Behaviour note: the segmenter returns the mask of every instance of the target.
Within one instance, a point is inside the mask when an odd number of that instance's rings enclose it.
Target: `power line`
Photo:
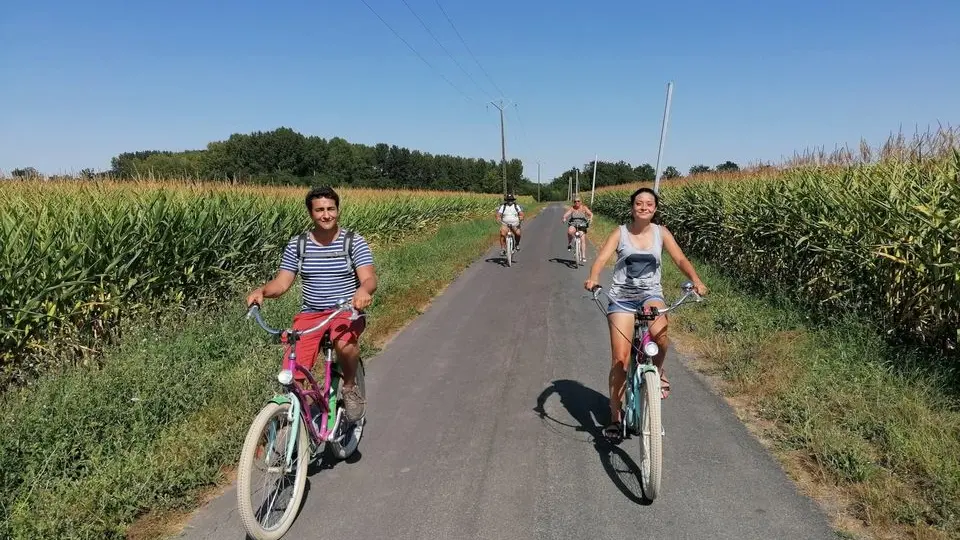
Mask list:
[[[447,49],[430,29],[426,23],[422,19],[413,9],[406,0],[401,0],[406,7],[416,18],[427,32],[441,48],[480,90],[483,93],[489,98],[493,100],[493,97],[481,87],[473,77],[464,68],[459,62]]]
[[[474,55],[462,36],[451,19],[447,14],[438,0],[434,0],[440,10],[471,56],[486,76],[489,81],[500,94],[502,97],[504,93],[496,84]]]
[[[522,137],[525,145],[529,143],[529,138],[525,129],[525,126],[520,117],[519,108],[518,104],[515,102],[513,103],[518,122],[520,126],[521,130]]]
[[[361,0],[376,17],[381,20],[381,22],[417,56],[433,71],[447,82],[452,87],[469,101],[475,101],[441,73],[431,64],[403,38],[374,10],[366,0]]]

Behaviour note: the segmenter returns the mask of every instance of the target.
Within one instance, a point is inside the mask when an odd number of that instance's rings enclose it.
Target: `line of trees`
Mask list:
[[[500,161],[444,155],[436,155],[384,143],[373,146],[349,142],[339,137],[327,139],[315,136],[305,136],[289,128],[282,127],[272,131],[231,135],[227,140],[208,143],[206,149],[180,152],[160,151],[143,151],[122,153],[111,160],[111,174],[116,177],[131,178],[151,174],[157,177],[194,177],[231,180],[244,183],[310,185],[326,183],[359,187],[436,189],[494,193],[503,191],[503,169]],[[519,159],[507,160],[506,171],[508,187],[527,192],[536,186],[523,176],[523,165]]]
[[[647,163],[635,166],[623,160],[612,162],[598,160],[596,164],[597,171],[596,188],[639,182],[653,182],[656,177],[656,170],[651,164]],[[594,162],[590,161],[579,168],[571,168],[551,180],[549,187],[551,191],[559,191],[563,193],[562,198],[566,197],[568,185],[575,185],[578,171],[581,192],[589,190],[593,180]],[[728,160],[714,168],[701,164],[691,167],[688,172],[690,176],[711,172],[727,172],[736,171],[740,169],[736,163]],[[661,173],[661,180],[666,181],[683,176],[675,166],[666,166]]]
[[[227,180],[239,183],[282,185],[314,185],[323,183],[358,187],[428,189],[497,193],[503,191],[503,168],[500,160],[437,155],[383,143],[372,146],[350,142],[340,137],[326,139],[315,136],[305,136],[286,126],[270,131],[259,131],[247,134],[234,133],[227,140],[210,142],[205,149],[175,152],[155,150],[124,152],[111,159],[111,170],[98,173],[86,168],[79,176],[87,178],[106,176],[123,179],[150,176],[157,178],[195,178]],[[655,170],[648,162],[634,167],[623,160],[615,162],[600,161],[597,165],[597,187],[654,180]],[[520,195],[537,195],[537,184],[524,176],[523,162],[511,158],[506,165],[507,189]],[[540,188],[541,200],[565,200],[568,180],[574,177],[578,169],[572,167]],[[594,165],[592,161],[579,169],[581,189],[590,187]],[[41,176],[33,167],[13,170],[13,177],[30,178]],[[667,166],[662,173],[664,180],[682,177],[674,166]],[[717,166],[716,171],[739,170],[738,164],[728,161]],[[713,171],[709,166],[697,165],[688,170],[691,175]]]

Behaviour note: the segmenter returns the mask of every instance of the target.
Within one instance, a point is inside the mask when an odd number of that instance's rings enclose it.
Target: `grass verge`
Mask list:
[[[59,377],[47,376],[34,387],[6,394],[0,403],[0,537],[20,539],[57,538],[122,538],[130,534],[129,525],[147,512],[156,515],[194,508],[201,503],[206,490],[228,479],[250,420],[272,391],[281,350],[257,327],[245,319],[240,291],[220,307],[204,311],[161,314],[159,322],[132,327],[118,346],[108,349],[102,370],[72,369]],[[381,282],[362,343],[368,357],[397,329],[417,315],[429,300],[493,242],[497,228],[487,217],[439,227],[433,235],[374,252]],[[264,316],[276,326],[288,322],[299,307],[299,294],[291,290],[285,297],[265,304]],[[137,537],[155,536],[138,532]]]
[[[861,322],[844,318],[829,326],[813,325],[803,311],[739,292],[736,281],[709,264],[693,261],[700,276],[712,291],[705,305],[675,314],[670,330],[679,351],[691,358],[690,366],[707,376],[750,428],[778,459],[803,491],[818,501],[832,518],[834,527],[848,538],[960,539],[960,401],[951,391],[950,377],[917,367],[925,363],[915,352],[891,347]],[[664,289],[675,291],[685,277],[671,262],[664,264]],[[597,245],[614,229],[614,222],[600,216],[594,222],[592,238]]]

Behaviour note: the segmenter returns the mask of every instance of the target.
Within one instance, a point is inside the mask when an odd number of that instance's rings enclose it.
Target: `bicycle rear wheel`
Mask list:
[[[271,402],[266,405],[255,418],[248,431],[242,449],[238,466],[238,503],[241,520],[249,536],[257,540],[277,540],[285,534],[295,520],[303,496],[310,457],[308,434],[301,417],[297,423],[297,433],[291,434],[294,425],[288,418],[291,403],[278,404]],[[296,438],[292,456],[291,471],[285,471],[285,456],[290,435]],[[264,480],[258,481],[255,477],[255,469],[265,469]],[[254,496],[253,490],[264,492],[262,498]],[[268,480],[271,474],[279,476],[273,481]]]
[[[643,383],[641,387],[641,421],[640,447],[642,488],[645,496],[650,500],[655,500],[660,491],[662,464],[662,431],[660,381],[657,373],[653,371],[644,371],[643,376]]]
[[[329,442],[327,446],[334,457],[338,459],[346,459],[355,452],[360,442],[365,424],[365,415],[358,422],[351,424],[343,417],[335,435],[335,439]],[[359,359],[355,383],[361,395],[366,399],[367,397],[364,378],[365,371],[362,359]],[[341,378],[337,401],[338,407],[342,407],[342,399],[340,396],[342,392],[342,380]]]

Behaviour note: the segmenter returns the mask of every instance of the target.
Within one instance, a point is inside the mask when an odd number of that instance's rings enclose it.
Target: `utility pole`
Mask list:
[[[596,180],[597,172],[597,166],[598,154],[595,154],[595,158],[593,168],[593,176],[591,192],[591,198],[590,202],[591,206],[593,205],[595,189]]]
[[[655,173],[655,180],[654,191],[659,194],[659,190],[661,167],[661,158],[663,153],[667,130],[673,87],[673,83],[672,81],[667,84],[667,92],[666,101],[662,123],[662,127],[660,136],[660,140]]]
[[[505,141],[504,120],[502,99],[499,104],[493,101],[489,102],[500,110],[501,136],[502,164],[504,198],[507,194],[507,178],[506,169],[505,146]]]
[[[540,170],[540,161],[538,160],[537,164],[538,166],[537,171],[538,169],[537,182],[538,189],[537,194],[537,202],[540,202],[540,191],[541,187]]]
[[[579,170],[577,167],[575,170],[575,174],[576,180],[575,185],[574,196],[579,195]]]

